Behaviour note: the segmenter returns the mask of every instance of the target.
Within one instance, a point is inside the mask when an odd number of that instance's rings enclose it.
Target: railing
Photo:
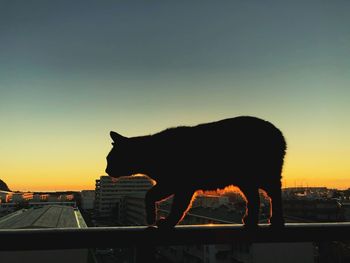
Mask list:
[[[324,244],[334,241],[350,241],[350,223],[291,223],[282,228],[274,228],[267,225],[261,225],[256,229],[247,229],[241,225],[228,224],[212,225],[180,225],[171,230],[165,230],[149,227],[96,227],[80,229],[72,228],[36,229],[0,230],[0,239],[4,242],[1,242],[0,251],[39,250],[77,249],[84,248],[104,248],[131,247],[135,249],[138,258],[143,258],[138,262],[142,262],[147,258],[151,260],[154,247],[158,246],[177,245],[206,244],[231,244],[234,242],[268,243],[269,242],[314,242],[320,244]],[[35,242],[40,239],[43,242]]]

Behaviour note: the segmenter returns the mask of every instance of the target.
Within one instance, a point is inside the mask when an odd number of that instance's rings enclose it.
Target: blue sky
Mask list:
[[[285,133],[290,149],[285,173],[291,181],[314,182],[320,172],[319,164],[331,156],[343,156],[349,152],[350,74],[350,1],[122,1],[1,1],[0,2],[0,105],[1,139],[0,156],[2,160],[0,177],[14,186],[34,188],[37,181],[61,185],[55,162],[59,160],[63,188],[66,178],[77,178],[74,187],[85,185],[104,172],[104,158],[109,148],[108,130],[116,130],[128,136],[153,133],[170,126],[189,125],[240,115],[253,115],[272,121]],[[346,181],[349,170],[346,159],[325,164],[323,177]],[[329,167],[339,167],[334,175]],[[43,168],[41,164],[44,159],[47,165]],[[308,158],[315,161],[304,164]]]

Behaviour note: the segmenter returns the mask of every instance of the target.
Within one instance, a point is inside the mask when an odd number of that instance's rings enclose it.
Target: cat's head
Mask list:
[[[135,153],[129,138],[123,136],[115,132],[111,131],[110,135],[113,141],[112,143],[113,147],[107,156],[107,166],[105,171],[109,176],[117,178],[124,176],[129,176],[135,173],[134,168],[135,162],[134,158]]]

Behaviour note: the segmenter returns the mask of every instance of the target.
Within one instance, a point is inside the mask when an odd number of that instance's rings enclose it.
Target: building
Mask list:
[[[84,220],[81,215],[79,210],[68,206],[52,205],[40,208],[22,209],[6,216],[0,218],[0,229],[24,229],[47,228],[85,228],[87,227]],[[68,263],[83,262],[92,262],[91,259],[92,255],[88,249],[69,249],[67,250],[20,251],[1,251],[0,254],[1,262],[21,263],[24,262],[30,263],[42,262],[59,263],[64,262]],[[37,240],[37,242],[43,242],[42,240]],[[44,242],[50,242],[48,239]]]
[[[124,208],[123,225],[130,226],[146,225],[146,216],[145,205],[144,194],[140,193],[142,194],[137,194],[125,196],[124,201]]]
[[[325,187],[288,187],[290,188],[286,188],[282,189],[282,195],[283,199],[324,199],[331,198],[334,192],[334,191]]]
[[[144,196],[147,191],[152,187],[153,181],[146,176],[137,175],[137,176],[122,177],[117,179],[107,176],[101,176],[100,179],[96,180],[95,199],[95,210],[100,217],[114,217],[117,221],[122,222],[124,221],[124,217],[123,213],[125,210],[124,200],[125,196],[142,195]]]
[[[14,192],[13,194],[12,192],[12,197],[11,201],[15,203],[18,203],[26,201],[33,199],[34,193],[30,192]]]
[[[60,200],[59,199],[59,195],[55,194],[50,194],[47,199],[48,202],[59,202]]]
[[[219,207],[223,205],[228,205],[229,203],[229,197],[220,195],[208,195],[200,194],[198,195],[197,195],[192,205],[192,207],[198,207],[196,206],[203,207],[210,207],[214,208],[215,207]]]
[[[12,197],[13,192],[12,194],[12,192],[4,191],[0,190],[0,203],[6,203],[10,201]]]
[[[94,209],[95,197],[95,191],[93,190],[82,190],[81,193],[81,208],[84,210],[92,210]]]
[[[343,206],[337,200],[333,199],[291,199],[283,201],[284,216],[302,218],[306,220],[304,222],[308,221],[317,222],[337,222],[342,221],[345,219]]]
[[[33,198],[31,201],[36,202],[42,202],[47,201],[50,195],[51,194],[44,194],[38,193],[34,193]]]

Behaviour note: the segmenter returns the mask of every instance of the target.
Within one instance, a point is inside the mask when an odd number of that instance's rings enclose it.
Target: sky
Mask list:
[[[266,119],[282,130],[288,145],[283,174],[283,186],[322,186],[341,188],[350,188],[350,1],[325,1],[224,1],[193,0],[181,1],[90,1],[0,0],[0,179],[4,180],[12,190],[29,191],[48,191],[94,189],[96,179],[105,174],[106,156],[111,148],[110,129],[129,137],[152,134],[169,127],[198,124],[241,115],[250,115]]]

